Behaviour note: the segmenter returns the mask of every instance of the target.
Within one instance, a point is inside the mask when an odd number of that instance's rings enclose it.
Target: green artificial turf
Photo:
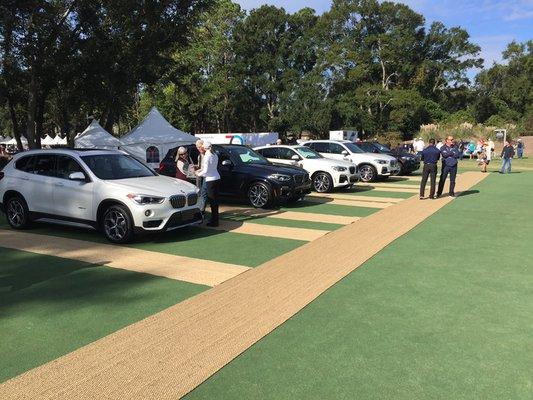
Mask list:
[[[182,229],[163,233],[141,236],[128,246],[135,248],[151,251],[228,263],[253,267],[257,266],[269,260],[294,249],[306,243],[306,241],[240,234],[193,227],[187,227]],[[83,240],[93,242],[109,244],[102,234],[90,229],[78,228],[54,224],[36,222],[27,232],[37,234]],[[235,251],[244,247],[250,252]],[[5,224],[5,229],[11,229]]]
[[[0,248],[1,259],[0,268],[0,383],[25,371],[61,356],[133,323],[206,290],[207,287],[164,278],[70,260],[3,248]]]
[[[533,269],[531,238],[533,230],[533,172],[506,175],[491,174],[488,178],[429,218],[410,232],[394,242],[321,296],[303,310],[240,356],[188,395],[187,399],[522,399],[533,399]]]
[[[345,216],[355,216],[364,217],[372,214],[380,209],[365,207],[360,207],[340,205],[324,203],[319,203],[302,200],[296,203],[282,207],[281,210],[288,211],[323,214]]]
[[[278,218],[274,216],[265,217],[259,216],[247,216],[236,214],[229,214],[225,213],[224,219],[233,221],[244,222],[248,222],[256,224],[260,224],[273,226],[288,227],[323,230],[332,231],[345,226],[341,224],[327,223],[309,221],[293,220]]]
[[[346,194],[354,195],[358,196],[381,197],[392,198],[405,199],[413,196],[416,193],[402,192],[387,192],[386,189],[388,188],[380,188],[380,190],[376,190],[372,189],[356,187],[356,188],[346,192]]]

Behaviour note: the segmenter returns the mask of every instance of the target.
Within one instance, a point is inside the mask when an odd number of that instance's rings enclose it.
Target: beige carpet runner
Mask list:
[[[192,258],[108,244],[103,244],[59,237],[55,237],[10,230],[0,230],[0,247],[16,249],[51,256],[76,260],[93,264],[134,271],[202,285],[215,286],[249,269],[248,267],[201,259]]]
[[[0,386],[0,399],[176,399],[186,394],[256,342],[299,311],[326,290],[397,238],[409,231],[452,200],[449,196],[438,200],[421,201],[413,197],[311,242],[196,296],[62,357],[8,381]],[[479,173],[464,173],[458,180],[457,191],[464,191],[487,176]]]

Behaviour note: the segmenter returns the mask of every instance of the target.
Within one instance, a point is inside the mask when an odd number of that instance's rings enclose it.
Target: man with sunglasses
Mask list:
[[[445,145],[441,149],[442,165],[442,169],[439,182],[437,193],[437,197],[441,197],[443,190],[448,174],[450,175],[450,181],[449,196],[455,197],[455,193],[454,191],[457,172],[458,159],[461,157],[461,154],[454,144],[454,139],[451,135],[446,138]]]

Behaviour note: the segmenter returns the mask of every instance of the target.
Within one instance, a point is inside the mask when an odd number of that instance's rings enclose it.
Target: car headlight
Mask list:
[[[346,167],[340,166],[334,166],[331,168],[335,171],[342,172],[342,171],[346,171],[347,169]]]
[[[382,164],[388,164],[388,161],[386,160],[379,159],[375,161],[377,161],[377,163]]]
[[[132,200],[139,204],[143,205],[152,204],[160,204],[164,202],[165,198],[165,197],[156,196],[143,194],[128,194],[127,197]]]
[[[407,161],[411,160],[411,158],[406,156],[402,156],[401,159],[405,161]]]
[[[269,175],[269,178],[276,180],[280,182],[287,182],[291,180],[291,176],[286,175],[282,174],[276,174],[278,173]]]

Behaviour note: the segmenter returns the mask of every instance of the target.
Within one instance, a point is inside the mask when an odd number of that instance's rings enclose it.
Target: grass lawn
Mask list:
[[[525,399],[533,399],[533,264],[531,256],[531,234],[533,230],[533,173],[522,172],[508,175],[491,174],[467,195],[458,198],[407,234],[394,242],[188,395],[188,399]]]
[[[154,276],[89,264],[81,262],[8,249],[0,248],[2,258],[0,272],[0,383],[25,371],[61,356],[89,343],[204,291],[207,287]]]

